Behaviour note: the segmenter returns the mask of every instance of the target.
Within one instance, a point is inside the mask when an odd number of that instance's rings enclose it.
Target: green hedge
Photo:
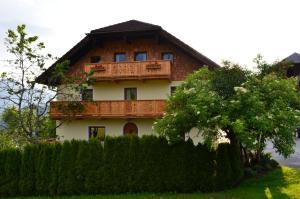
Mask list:
[[[151,192],[192,192],[199,191],[203,192],[221,190],[231,187],[243,177],[243,170],[237,145],[220,144],[217,150],[210,150],[205,146],[200,144],[196,146],[190,141],[169,145],[166,139],[153,136],[145,136],[141,138],[124,136],[126,137],[107,138],[104,143],[95,140],[87,141],[67,141],[62,144],[47,144],[29,145],[22,151],[11,149],[0,152],[0,196],[35,195],[55,196],[60,195],[98,194]]]

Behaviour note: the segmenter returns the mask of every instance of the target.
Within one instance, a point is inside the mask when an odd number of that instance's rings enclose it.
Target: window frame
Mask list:
[[[175,59],[175,57],[174,53],[170,52],[162,52],[161,55],[161,59],[163,60],[172,61],[172,63]],[[164,59],[164,55],[166,54],[172,54],[173,58],[174,59]]]
[[[124,100],[137,100],[138,98],[138,91],[137,87],[127,87],[129,88],[124,88]],[[126,91],[130,89],[135,89],[136,93],[135,91],[136,97],[136,99],[125,99],[127,98]]]
[[[134,61],[147,61],[148,59],[148,55],[147,51],[138,51],[134,53]],[[146,55],[146,59],[144,60],[138,60],[136,59],[138,54],[145,54]]]
[[[118,53],[114,53],[114,62],[123,62],[127,61],[127,57],[125,52],[116,52]],[[117,61],[117,55],[119,55],[122,54],[125,56],[125,60],[123,61]]]
[[[92,126],[88,126],[88,140],[95,139],[98,137],[92,137],[91,134],[91,128],[103,128],[104,130],[104,136],[103,140],[101,140],[101,137],[100,140],[101,141],[104,141],[106,137],[106,127],[104,126],[98,125],[100,126],[96,125],[97,126],[93,125]]]
[[[90,56],[90,63],[97,64],[95,63],[100,63],[101,61],[101,56],[97,56],[99,55],[95,56]],[[93,58],[99,58],[99,61],[95,62],[92,61]]]
[[[170,86],[170,95],[172,95],[176,90],[178,86]]]
[[[89,89],[84,89],[81,93],[81,101],[91,101],[95,98],[93,98],[94,96],[94,92],[92,91],[95,91],[91,88],[87,88]],[[83,99],[84,93],[84,91],[88,91],[86,90],[91,91],[91,95],[92,93],[91,98],[92,99]]]

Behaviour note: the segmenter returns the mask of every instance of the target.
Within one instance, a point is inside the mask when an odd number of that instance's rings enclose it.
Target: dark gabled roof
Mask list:
[[[284,61],[288,61],[292,63],[296,64],[300,63],[300,54],[295,52],[295,53],[292,54],[284,59]]]
[[[139,31],[158,30],[162,30],[162,28],[160,26],[135,20],[131,20],[129,21],[128,21],[112,25],[97,29],[91,31],[90,33],[93,34],[109,33],[126,32]]]
[[[72,65],[76,61],[81,56],[85,53],[86,46],[92,43],[93,39],[97,37],[106,37],[110,35],[140,33],[155,32],[161,37],[167,40],[173,44],[178,48],[182,50],[197,60],[211,67],[219,67],[219,65],[214,62],[194,49],[177,38],[164,30],[160,26],[147,23],[135,20],[131,20],[124,22],[120,23],[93,30],[89,33],[79,42],[59,59],[37,78],[36,81],[43,84],[54,84],[49,81],[49,77],[53,70],[55,65],[65,60],[70,60]]]

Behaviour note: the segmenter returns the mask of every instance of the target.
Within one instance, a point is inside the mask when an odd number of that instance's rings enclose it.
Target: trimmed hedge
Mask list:
[[[66,141],[61,144],[47,144],[29,145],[22,151],[11,149],[0,152],[0,196],[37,195],[53,196],[64,195],[97,194],[152,192],[192,192],[199,191],[203,192],[221,190],[231,187],[243,177],[243,171],[238,148],[233,144],[220,144],[217,150],[210,150],[205,146],[200,144],[196,146],[190,141],[169,145],[166,139],[160,137],[150,136],[139,137],[124,136],[126,137],[107,138],[103,144],[97,140],[85,141]]]

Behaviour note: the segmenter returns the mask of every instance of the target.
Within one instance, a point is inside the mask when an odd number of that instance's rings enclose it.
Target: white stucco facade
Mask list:
[[[135,123],[138,129],[138,136],[149,135],[153,134],[154,132],[152,128],[153,123],[155,119],[133,119],[129,120],[123,119],[98,119],[100,120],[94,119],[85,119],[81,120],[74,120],[70,122],[67,122],[60,126],[57,130],[57,134],[59,138],[60,141],[76,139],[81,140],[87,140],[89,139],[89,135],[88,130],[89,126],[98,126],[105,127],[105,132],[106,136],[122,136],[123,134],[123,128],[126,123],[130,122]]]
[[[61,141],[65,140],[69,140],[76,139],[85,140],[89,139],[89,133],[88,131],[90,126],[94,126],[105,127],[105,136],[123,136],[123,131],[124,125],[129,122],[133,123],[137,126],[138,130],[138,136],[149,135],[154,134],[153,128],[154,118],[128,119],[115,118],[113,119],[75,119],[69,122],[65,122],[58,128],[56,132],[58,136]],[[97,101],[112,100],[124,100],[124,88],[137,88],[137,100],[166,100],[170,95],[172,86],[176,86],[180,85],[181,81],[175,81],[171,82],[167,80],[149,80],[145,81],[131,81],[109,82],[98,82],[94,84],[91,88],[93,89],[93,100]],[[59,100],[63,100],[61,97]]]

